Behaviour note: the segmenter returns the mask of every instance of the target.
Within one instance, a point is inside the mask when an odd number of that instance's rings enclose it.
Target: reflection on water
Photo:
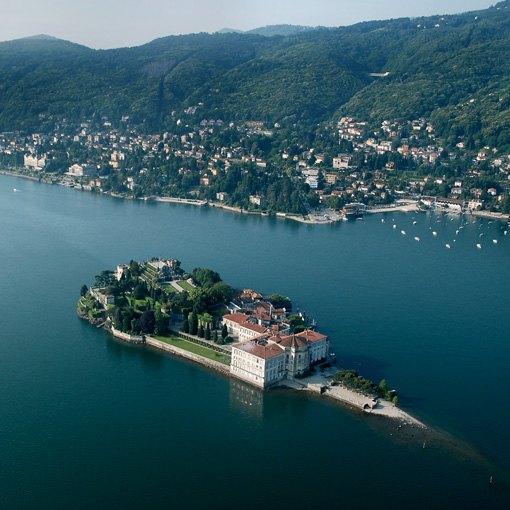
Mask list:
[[[239,380],[232,378],[230,381],[230,407],[240,412],[244,415],[249,415],[258,418],[263,418],[264,400],[264,392],[261,390]]]

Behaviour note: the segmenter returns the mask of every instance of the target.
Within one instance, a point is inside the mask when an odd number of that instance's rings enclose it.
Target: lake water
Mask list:
[[[510,235],[505,237],[502,223],[471,218],[457,234],[463,218],[430,213],[373,215],[360,221],[318,226],[182,205],[123,200],[0,175],[0,307],[2,311],[0,334],[0,508],[248,508],[509,508],[510,472],[508,368],[510,361],[508,295],[510,276]],[[289,295],[295,304],[317,320],[321,332],[329,335],[340,364],[378,382],[384,377],[399,393],[402,406],[428,423],[452,434],[472,450],[467,456],[451,448],[429,448],[401,438],[395,423],[360,414],[338,403],[307,394],[278,391],[262,392],[207,368],[145,347],[125,345],[77,318],[76,304],[82,284],[91,285],[99,271],[154,256],[180,259],[184,268],[211,267],[233,286]]]

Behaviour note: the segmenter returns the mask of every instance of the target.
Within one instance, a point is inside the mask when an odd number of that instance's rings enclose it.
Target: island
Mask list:
[[[422,423],[398,407],[397,391],[389,389],[385,380],[378,385],[360,376],[356,371],[343,369],[338,363],[336,355],[331,351],[329,337],[318,331],[315,321],[302,312],[292,313],[292,301],[281,294],[264,295],[252,289],[235,289],[221,280],[220,275],[211,269],[196,267],[189,273],[182,268],[180,260],[152,258],[143,262],[132,261],[128,264],[118,265],[115,271],[105,270],[95,276],[94,287],[81,286],[77,311],[79,316],[97,327],[102,327],[123,341],[155,347],[195,361],[264,390],[272,388],[284,388],[309,391],[338,400],[364,412],[400,419],[403,423],[426,428]]]

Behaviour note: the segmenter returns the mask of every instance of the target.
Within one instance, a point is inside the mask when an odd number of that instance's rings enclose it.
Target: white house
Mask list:
[[[47,157],[43,156],[39,158],[35,155],[30,154],[28,155],[24,155],[24,166],[27,168],[37,170],[42,170],[46,164],[46,158]]]
[[[232,359],[230,371],[234,375],[250,383],[263,388],[270,386],[285,378],[293,378],[307,372],[311,366],[327,359],[329,352],[329,340],[326,336],[314,331],[308,330],[292,335],[274,334],[269,331],[255,337],[237,343],[232,346]]]
[[[258,341],[248,340],[234,345],[232,349],[232,358],[230,368],[230,372],[234,375],[258,387],[265,388],[283,379],[285,376],[284,364],[285,360],[285,350],[276,344],[263,341]]]
[[[74,164],[68,169],[67,175],[78,177],[88,176],[98,174],[96,165],[84,164],[85,165]]]

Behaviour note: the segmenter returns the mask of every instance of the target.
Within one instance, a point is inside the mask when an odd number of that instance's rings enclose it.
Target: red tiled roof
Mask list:
[[[282,336],[280,341],[279,339],[278,344],[285,347],[292,347],[296,348],[303,347],[307,347],[308,345],[308,341],[299,337],[296,335],[290,335],[288,336]]]
[[[267,360],[275,357],[282,354],[285,352],[282,348],[277,345],[273,343],[265,344],[259,343],[252,339],[251,339],[232,345],[239,349],[249,353],[259,358]]]
[[[223,319],[229,320],[233,322],[235,322],[239,324],[246,322],[249,317],[249,316],[243,313],[237,312],[237,313],[226,315],[223,316]]]
[[[241,325],[240,326],[260,334],[266,331],[266,327],[250,322],[243,322],[239,324]]]
[[[305,330],[295,336],[305,339],[309,342],[316,342],[326,338],[327,340],[327,336],[312,330]]]

